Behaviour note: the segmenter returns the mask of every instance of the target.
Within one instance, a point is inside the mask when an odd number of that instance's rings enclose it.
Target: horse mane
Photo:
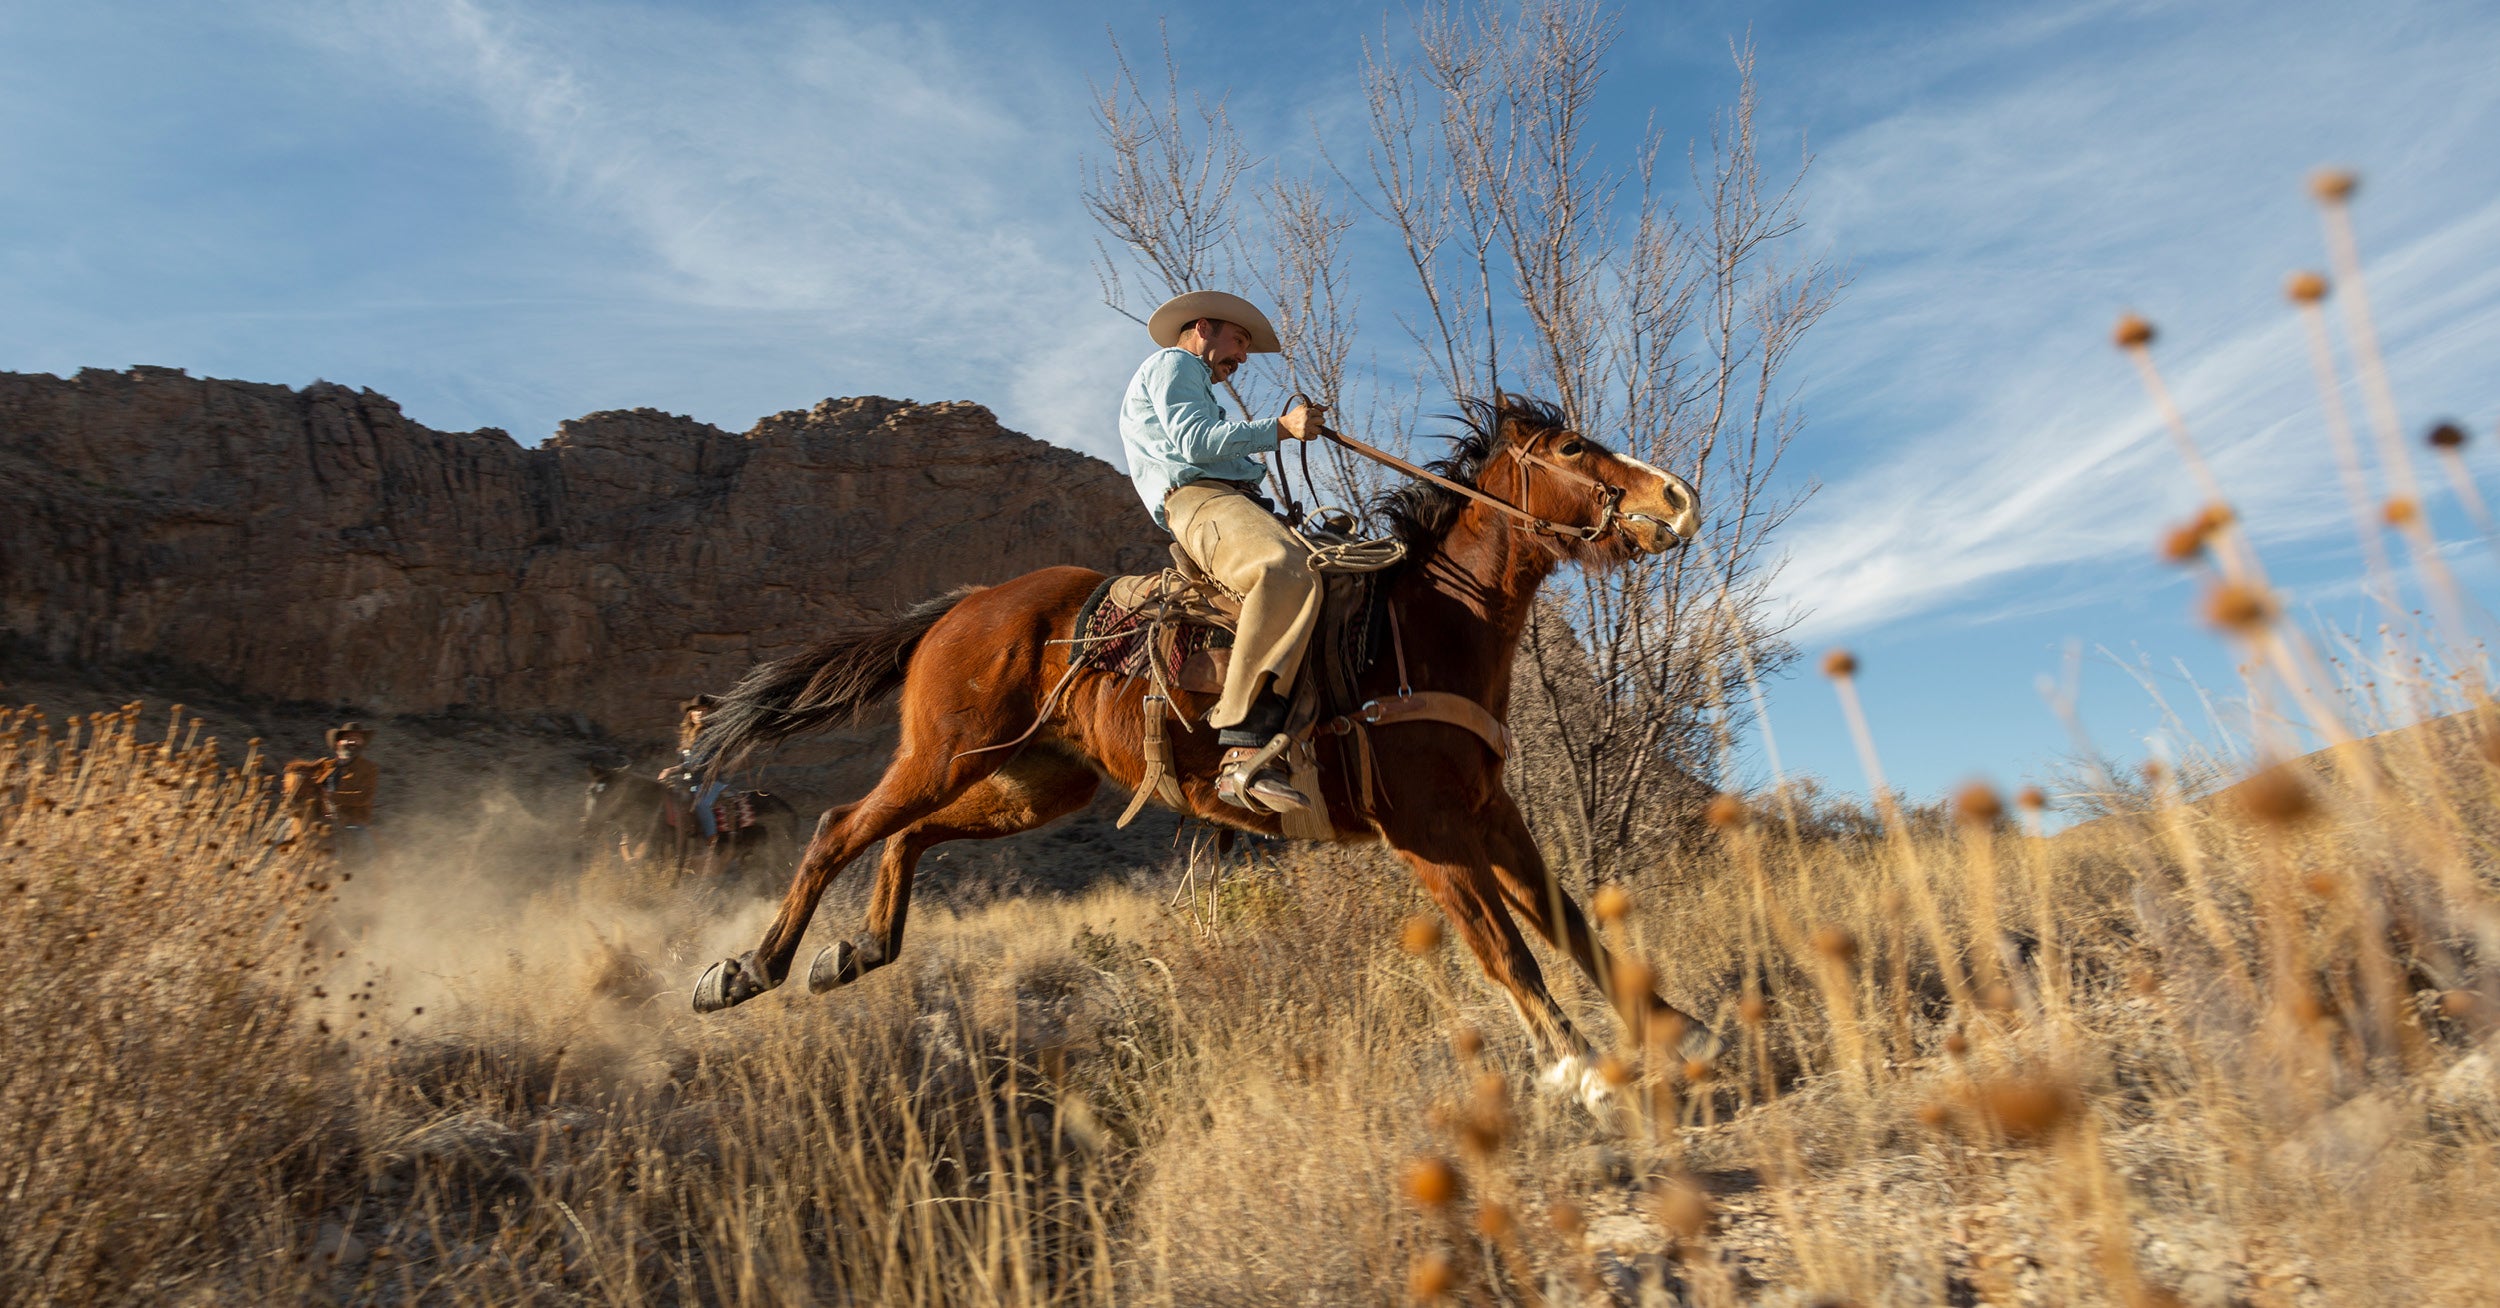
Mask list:
[[[1460,412],[1444,416],[1460,426],[1446,437],[1453,444],[1444,458],[1424,464],[1428,471],[1472,487],[1490,459],[1501,449],[1501,432],[1507,420],[1542,429],[1562,429],[1568,424],[1559,407],[1537,399],[1505,392],[1492,399],[1470,398],[1460,400]],[[1468,502],[1467,498],[1428,481],[1414,480],[1384,492],[1368,506],[1412,552],[1439,542],[1449,531]]]

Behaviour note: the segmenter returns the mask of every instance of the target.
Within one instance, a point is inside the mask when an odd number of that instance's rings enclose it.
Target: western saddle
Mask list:
[[[1309,810],[1281,815],[1285,836],[1326,840],[1342,834],[1334,824],[1319,784],[1317,744],[1327,738],[1341,751],[1358,813],[1368,824],[1388,803],[1379,787],[1369,732],[1407,722],[1436,721],[1466,728],[1503,760],[1513,747],[1510,731],[1493,713],[1465,695],[1409,689],[1402,631],[1381,579],[1404,555],[1396,542],[1362,542],[1332,532],[1305,529],[1313,544],[1313,566],[1325,582],[1322,612],[1294,688],[1284,729],[1269,744],[1263,757],[1283,763],[1294,787],[1317,800]],[[1196,731],[1222,691],[1242,598],[1202,571],[1177,543],[1171,547],[1172,565],[1157,573],[1107,578],[1082,605],[1074,628],[1071,670],[1093,668],[1149,681],[1142,703],[1145,776],[1118,824],[1127,826],[1151,797],[1186,813],[1187,805],[1172,772],[1168,722]],[[1396,661],[1400,691],[1366,699],[1358,681],[1385,652]]]

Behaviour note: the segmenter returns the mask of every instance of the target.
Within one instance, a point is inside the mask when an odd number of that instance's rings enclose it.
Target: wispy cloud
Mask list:
[[[2500,213],[2479,163],[2500,125],[2484,62],[2500,20],[2429,4],[2406,14],[2282,10],[2264,27],[2248,12],[2185,25],[2103,5],[1986,37],[1949,38],[1929,69],[1891,74],[1912,97],[1824,146],[1814,202],[1833,249],[1860,262],[1860,280],[1808,363],[1825,488],[1793,532],[1783,594],[1808,613],[1804,633],[1825,638],[1992,596],[2019,576],[2144,559],[2162,520],[2185,512],[2194,492],[2130,369],[2105,340],[2108,322],[2130,301],[2164,325],[2163,364],[2231,497],[2263,537],[2293,538],[2346,528],[2297,326],[2278,294],[2283,272],[2324,262],[2299,178],[2315,163],[2352,160],[2371,166],[2363,213],[2376,295],[2402,391],[2421,404],[2491,402],[2475,347],[2500,328]],[[1882,433],[1886,449],[1850,449],[1852,427]],[[2114,60],[2110,40],[2160,38]]]
[[[471,0],[421,4],[384,2],[300,10],[301,29],[339,56],[363,60],[374,47],[401,52],[388,66],[417,85],[469,97],[506,134],[543,204],[622,231],[648,258],[615,274],[638,295],[708,315],[753,315],[816,339],[828,353],[828,376],[862,389],[925,385],[1014,403],[1010,418],[1062,442],[1103,451],[1110,399],[1052,383],[1061,372],[1113,367],[1108,357],[1071,356],[1071,343],[1102,342],[1097,310],[1073,184],[1075,146],[1085,131],[1081,108],[1040,93],[1007,49],[963,49],[946,29],[906,16],[877,22],[822,8],[740,9],[736,14],[600,7],[523,11]]]

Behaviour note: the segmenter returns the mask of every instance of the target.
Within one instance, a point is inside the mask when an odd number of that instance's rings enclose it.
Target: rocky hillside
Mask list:
[[[84,664],[143,662],[189,669],[250,695],[350,704],[375,713],[483,712],[649,737],[665,731],[680,696],[725,685],[754,661],[788,652],[819,633],[965,582],[994,582],[1051,563],[1123,568],[1152,562],[1161,550],[1124,477],[1106,463],[1007,431],[980,405],[850,398],[766,417],[743,435],[651,410],[591,413],[532,449],[496,429],[441,433],[409,420],[388,397],[324,382],[304,388],[193,378],[178,370],[144,367],[60,377],[0,373],[0,633],[47,658]]]

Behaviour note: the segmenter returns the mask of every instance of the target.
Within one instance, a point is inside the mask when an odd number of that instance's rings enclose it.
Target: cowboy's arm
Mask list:
[[[1226,421],[1207,383],[1203,364],[1178,351],[1167,351],[1151,362],[1142,382],[1177,463],[1200,463],[1273,451],[1278,446],[1279,432],[1276,420],[1249,422]]]

